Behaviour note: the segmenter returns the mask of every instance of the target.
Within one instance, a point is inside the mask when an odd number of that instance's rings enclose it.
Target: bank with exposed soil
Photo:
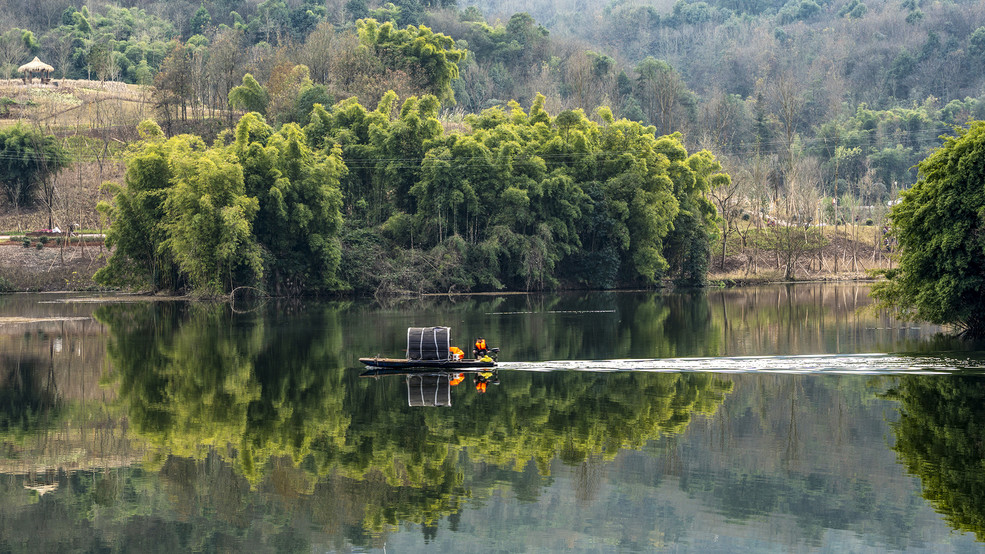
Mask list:
[[[99,244],[61,246],[53,244],[37,248],[34,244],[26,249],[20,241],[0,242],[0,284],[7,292],[16,291],[44,292],[53,291],[86,291],[99,289],[92,278],[93,274],[106,263],[108,251]]]

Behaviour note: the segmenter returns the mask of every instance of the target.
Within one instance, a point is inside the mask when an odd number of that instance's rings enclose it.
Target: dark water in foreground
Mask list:
[[[0,552],[79,551],[422,551],[884,551],[979,551],[985,538],[985,355],[978,346],[941,338],[936,327],[897,323],[861,309],[869,303],[865,286],[804,285],[689,294],[613,293],[413,300],[385,305],[357,301],[268,305],[239,314],[226,305],[118,302],[48,295],[0,297],[0,318],[36,318],[0,324]],[[424,406],[404,376],[362,377],[358,356],[402,355],[406,326],[449,324],[454,341],[464,347],[479,333],[503,350],[503,363],[484,395],[477,392],[473,376],[443,390],[445,407]]]

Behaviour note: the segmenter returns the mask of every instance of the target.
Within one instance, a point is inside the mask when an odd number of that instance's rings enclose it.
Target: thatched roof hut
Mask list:
[[[42,73],[46,72],[50,73],[54,71],[53,67],[43,62],[36,56],[32,61],[19,67],[18,70],[23,73]]]

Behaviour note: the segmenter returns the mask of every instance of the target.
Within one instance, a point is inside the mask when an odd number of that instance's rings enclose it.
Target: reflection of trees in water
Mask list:
[[[405,409],[403,380],[360,381],[354,369],[341,369],[358,355],[375,350],[382,335],[403,335],[409,310],[382,315],[376,308],[358,312],[345,305],[311,303],[284,316],[280,307],[263,315],[232,315],[226,307],[160,303],[153,306],[118,305],[99,309],[99,317],[109,330],[113,374],[132,429],[158,448],[152,474],[138,468],[77,473],[53,495],[44,496],[30,514],[54,521],[87,521],[106,542],[48,542],[60,545],[122,545],[135,550],[139,536],[154,536],[171,550],[230,548],[247,549],[257,543],[273,550],[305,549],[311,523],[340,549],[349,544],[381,547],[386,531],[403,522],[416,522],[431,536],[441,517],[454,527],[465,499],[484,499],[506,487],[521,502],[539,501],[554,463],[571,464],[576,504],[594,502],[601,478],[619,449],[637,449],[658,438],[683,432],[697,414],[714,414],[732,387],[708,374],[557,373],[539,374],[501,372],[502,385],[481,396],[461,387],[453,391],[454,410]],[[744,312],[730,302],[727,311],[713,292],[711,298],[649,295],[571,295],[543,298],[416,301],[424,320],[464,320],[455,328],[458,342],[476,328],[502,342],[513,361],[528,355],[554,359],[570,358],[703,355],[729,342],[726,324],[741,334],[752,327],[763,330],[751,336],[760,345],[797,344],[812,331],[830,328],[822,310],[794,310],[783,320],[792,326],[807,321],[784,339],[784,326],[765,321],[784,309],[785,298],[772,298],[768,307],[750,301]],[[691,472],[686,492],[718,497],[728,517],[742,520],[777,511],[794,514],[805,529],[843,528],[880,509],[888,513],[878,521],[912,517],[880,499],[865,479],[819,480],[808,474],[786,481],[767,472],[702,482],[700,472]],[[800,391],[771,387],[752,408],[777,413],[772,419],[787,424]],[[776,458],[781,470],[812,453],[800,434],[792,460]],[[531,310],[539,315],[488,317],[487,312]],[[12,481],[4,499],[24,497],[22,483]],[[0,538],[18,530],[0,516]],[[568,311],[610,309],[618,313],[586,315]],[[645,476],[655,484],[668,472],[652,471]],[[826,296],[817,300],[817,308],[835,301]]]
[[[716,412],[714,425],[700,425],[688,435],[681,451],[690,457],[679,473],[679,486],[686,494],[731,521],[754,528],[767,521],[771,537],[789,536],[788,549],[801,550],[830,544],[832,532],[854,534],[892,549],[925,548],[928,530],[923,501],[913,494],[909,478],[896,474],[893,453],[886,454],[884,414],[893,407],[881,397],[894,381],[891,376],[797,376],[759,373],[740,376],[726,406]]]
[[[899,322],[893,321],[886,314],[867,309],[873,304],[868,295],[868,285],[797,284],[780,287],[757,287],[730,289],[710,292],[713,317],[724,329],[724,349],[719,355],[795,354],[836,351],[849,352],[900,350],[919,344],[918,340],[907,341],[908,335],[898,333]]]
[[[342,410],[342,373],[339,368],[340,330],[332,310],[316,310],[287,318],[278,308],[267,317],[233,315],[226,305],[157,303],[143,307],[105,306],[95,314],[110,330],[109,356],[114,365],[121,398],[138,433],[162,448],[161,455],[200,457],[217,448],[236,461],[241,472],[256,481],[268,459],[285,455],[298,462],[309,455],[331,457],[343,438],[349,420]]]
[[[456,514],[464,498],[488,494],[503,478],[485,483],[475,475],[479,466],[507,468],[507,481],[516,482],[518,493],[536,500],[555,459],[581,468],[578,497],[587,502],[597,494],[603,463],[625,448],[637,449],[665,435],[683,432],[695,414],[713,414],[732,386],[708,374],[509,374],[491,394],[481,395],[457,391],[455,416],[440,410],[399,410],[384,384],[360,380],[354,371],[341,370],[342,328],[347,336],[371,334],[372,320],[340,316],[346,306],[314,304],[286,318],[277,308],[264,316],[233,314],[224,306],[160,303],[144,306],[105,306],[96,315],[110,330],[108,350],[120,396],[136,432],[158,447],[157,467],[177,505],[193,508],[202,491],[203,467],[228,459],[235,473],[208,474],[228,485],[209,494],[229,497],[225,510],[243,498],[239,477],[286,500],[310,496],[327,480],[351,496],[343,501],[358,514],[361,531],[377,534],[402,522],[417,522],[433,533],[438,519]],[[634,306],[634,329],[658,341],[666,335],[665,322],[675,311],[653,298]],[[592,329],[554,322],[532,341],[583,341]],[[568,329],[561,337],[551,335],[555,327]]]
[[[60,467],[86,468],[116,465],[140,458],[142,453],[134,450],[126,431],[126,418],[105,403],[116,393],[100,385],[105,359],[103,326],[81,317],[77,321],[49,321],[6,326],[0,345],[0,445],[0,471],[26,475],[26,486],[43,495],[58,487],[51,482],[51,475]],[[56,310],[43,315],[61,317],[60,312]],[[20,307],[23,313],[31,313],[31,307]]]
[[[52,373],[52,367],[50,361],[37,358],[24,358],[6,355],[0,357],[0,433],[7,434],[20,435],[43,429],[53,424],[60,414],[62,405]]]
[[[388,382],[363,382],[348,388],[347,405],[360,408],[353,415],[339,471],[358,480],[360,475],[378,475],[394,490],[416,489],[433,503],[416,516],[425,525],[444,514],[453,519],[461,498],[483,499],[507,482],[518,499],[535,502],[551,479],[551,464],[554,459],[575,467],[576,500],[587,503],[597,496],[605,464],[624,448],[638,449],[660,437],[683,432],[695,414],[713,414],[732,386],[708,374],[656,374],[518,373],[500,372],[501,387],[484,395],[455,390],[454,412],[443,409],[401,409],[390,404],[395,396],[378,395]],[[367,527],[376,531],[409,520],[390,507],[367,521]],[[396,377],[389,382],[398,390],[402,384]]]
[[[409,460],[430,460],[432,464],[441,464],[449,455],[448,444],[467,451],[470,458],[507,467],[522,467],[529,461],[535,462],[542,474],[548,474],[551,461],[556,458],[572,466],[597,455],[609,460],[622,448],[640,449],[649,441],[684,431],[694,414],[712,415],[731,388],[731,383],[703,373],[674,373],[646,374],[629,372],[612,374],[500,372],[503,383],[495,392],[484,395],[455,392],[455,418],[440,410],[399,410],[376,395],[383,383],[370,382],[351,389],[348,403],[354,410],[346,444],[363,446],[346,454],[346,465],[358,471],[387,466],[383,473],[395,481],[417,481],[421,468],[411,471]]]
[[[974,533],[978,541],[985,541],[985,441],[985,378],[978,376],[909,376],[900,378],[899,386],[890,394],[900,401],[900,420],[893,425],[896,436],[895,449],[908,472],[921,478],[924,496],[955,530]]]

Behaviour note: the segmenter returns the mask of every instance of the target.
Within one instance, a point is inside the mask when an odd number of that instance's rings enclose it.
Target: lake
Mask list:
[[[943,336],[936,326],[899,322],[871,309],[865,284],[807,284],[686,293],[612,292],[363,300],[212,304],[71,295],[0,295],[0,552],[133,551],[145,552],[504,551],[979,551],[985,536],[985,348]],[[359,356],[403,356],[408,326],[450,325],[453,342],[467,351],[477,335],[503,350],[493,375],[468,374],[459,384],[393,375],[363,377]]]

